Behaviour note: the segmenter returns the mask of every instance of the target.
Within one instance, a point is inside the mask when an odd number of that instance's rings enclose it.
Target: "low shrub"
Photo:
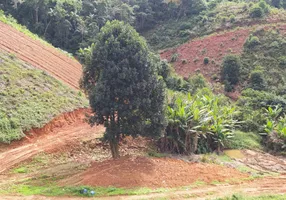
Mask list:
[[[259,6],[255,5],[257,6],[252,7],[250,11],[250,16],[253,18],[262,18],[264,14],[263,9]]]
[[[171,58],[170,62],[176,62],[178,60],[179,54],[175,53],[174,53]]]
[[[204,63],[205,65],[209,64],[209,58],[207,57],[204,58]]]
[[[251,72],[250,77],[250,87],[255,90],[261,90],[265,89],[265,81],[263,76],[263,72],[260,70],[255,70]]]
[[[279,58],[279,67],[282,69],[286,69],[286,56],[283,56]]]
[[[236,55],[230,54],[225,57],[223,61],[221,73],[222,79],[226,84],[234,85],[238,83],[239,79],[241,65],[240,58]]]
[[[251,49],[255,47],[260,44],[261,44],[261,43],[258,37],[257,36],[253,36],[251,35],[246,41],[245,46],[250,49]]]

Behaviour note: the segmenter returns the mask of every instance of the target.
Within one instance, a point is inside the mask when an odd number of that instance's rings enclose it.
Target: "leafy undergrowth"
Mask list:
[[[39,128],[49,122],[52,118],[61,113],[71,111],[77,108],[86,107],[88,103],[85,97],[81,93],[71,89],[49,75],[43,71],[36,69],[17,59],[14,55],[0,52],[0,133],[0,142],[8,143],[14,140],[22,138],[24,136],[24,132],[34,128]]]

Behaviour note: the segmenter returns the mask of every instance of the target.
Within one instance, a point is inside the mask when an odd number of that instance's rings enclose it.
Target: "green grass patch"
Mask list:
[[[123,188],[109,187],[106,188],[102,187],[77,186],[73,187],[62,187],[52,184],[53,185],[37,186],[21,184],[19,185],[15,185],[11,187],[4,190],[0,190],[0,194],[17,194],[27,196],[35,195],[54,196],[91,196],[89,191],[94,191],[95,193],[94,197],[95,196],[105,196],[128,195],[141,195],[145,194],[165,192],[169,191],[169,189],[159,188],[160,189],[141,188],[127,189]],[[87,189],[87,194],[82,193],[83,189]]]
[[[262,149],[261,140],[261,136],[258,134],[249,132],[249,133],[242,132],[240,131],[236,131],[232,139],[227,142],[226,147],[226,148],[233,149]]]
[[[163,158],[168,156],[168,154],[164,153],[160,153],[155,151],[151,151],[147,153],[149,155],[147,156],[159,158]]]
[[[27,173],[28,172],[28,168],[27,168],[23,166],[23,167],[16,168],[12,170],[14,173]]]
[[[43,71],[36,69],[29,65],[19,60],[12,54],[4,53],[0,51],[0,133],[0,142],[9,143],[14,140],[20,139],[24,136],[24,132],[34,128],[39,128],[43,126],[60,113],[72,111],[77,108],[83,107],[87,107],[88,103],[87,99],[76,91],[63,84]]]

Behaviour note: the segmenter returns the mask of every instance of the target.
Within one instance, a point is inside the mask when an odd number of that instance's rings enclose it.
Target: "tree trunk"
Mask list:
[[[217,153],[220,155],[222,153],[222,149],[220,144],[218,142]]]
[[[192,153],[195,153],[197,151],[198,143],[198,133],[194,132],[196,133],[193,133],[193,137],[192,140],[193,138],[192,149]]]
[[[39,14],[38,16],[39,7],[36,7],[35,10],[35,23],[37,24],[39,20]]]
[[[50,20],[47,25],[44,32],[44,39],[46,37],[46,33],[51,22],[51,20]]]
[[[109,142],[110,148],[112,155],[113,159],[118,159],[120,157],[119,152],[119,142],[115,139],[110,141]]]

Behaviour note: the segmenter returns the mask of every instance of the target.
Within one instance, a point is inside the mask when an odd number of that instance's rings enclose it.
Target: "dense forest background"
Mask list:
[[[172,19],[176,20],[188,16],[192,16],[197,17],[201,11],[214,9],[217,5],[225,0],[214,0],[210,1],[200,0],[184,0],[180,1],[152,0],[62,0],[3,0],[0,4],[0,8],[7,14],[11,15],[21,24],[27,26],[28,29],[42,37],[54,45],[71,53],[75,53],[79,49],[90,45],[95,42],[95,37],[107,21],[117,19],[129,23],[141,33],[149,30],[165,21]],[[269,3],[277,7],[286,7],[286,0],[270,0]],[[237,0],[229,2],[249,2],[249,0]],[[203,17],[199,20],[205,20]],[[251,1],[256,2],[256,0]]]

